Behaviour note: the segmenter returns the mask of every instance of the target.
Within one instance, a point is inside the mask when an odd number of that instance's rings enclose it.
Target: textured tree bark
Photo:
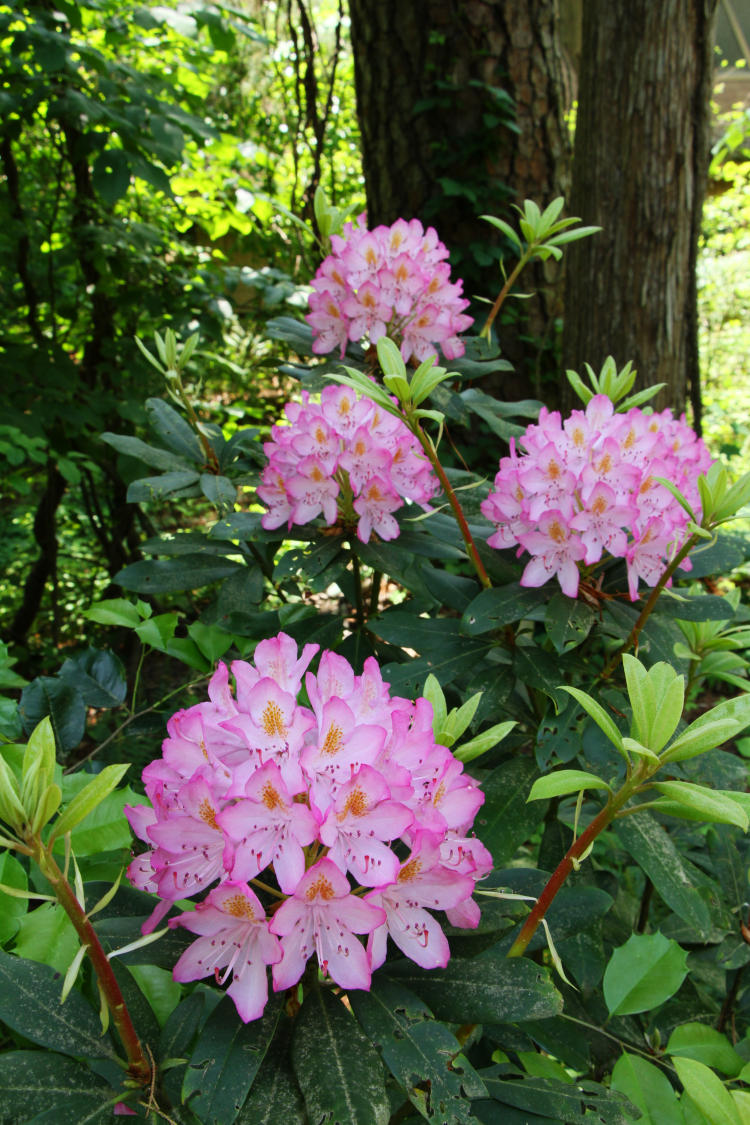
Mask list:
[[[579,372],[586,361],[596,370],[610,353],[620,366],[632,359],[639,372],[638,387],[660,382],[668,384],[656,403],[682,411],[689,396],[700,420],[695,264],[708,162],[713,17],[718,0],[590,0],[584,6],[582,52],[571,208],[584,222],[603,226],[602,233],[569,247],[565,286],[564,363]]]
[[[498,234],[478,217],[485,212],[511,218],[510,205],[530,196],[541,205],[566,192],[569,169],[569,137],[563,120],[562,65],[557,37],[556,0],[530,0],[522,4],[493,0],[349,0],[358,107],[370,226],[415,216],[433,225],[452,252],[452,260],[468,295],[494,296],[502,283],[496,263],[501,254]],[[527,319],[523,334],[547,339],[559,314],[560,278],[553,262],[547,276],[539,278],[548,290],[538,302],[524,304]],[[515,363],[528,363],[539,349],[523,344],[520,333],[511,348],[507,335],[501,335],[501,345]]]

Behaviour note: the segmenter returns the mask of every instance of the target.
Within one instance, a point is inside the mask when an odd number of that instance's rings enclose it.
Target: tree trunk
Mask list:
[[[700,420],[695,264],[708,161],[713,18],[718,0],[591,0],[583,6],[583,43],[575,147],[571,211],[588,224],[601,225],[603,232],[570,246],[566,273],[563,347],[565,366],[580,371],[586,361],[597,371],[610,353],[620,366],[632,359],[639,372],[638,387],[663,382],[667,385],[656,403],[682,412],[690,396],[698,424]]]
[[[557,37],[556,0],[531,0],[523,5],[498,0],[422,0],[417,4],[394,0],[349,0],[369,226],[415,217],[434,226],[449,248],[456,275],[464,279],[467,296],[494,297],[502,284],[497,263],[508,249],[497,232],[478,217],[490,213],[514,220],[510,205],[530,196],[542,205],[566,191],[570,140],[563,120],[561,60]],[[559,272],[553,266],[542,280],[549,288],[540,301],[524,303],[525,323],[523,335],[546,339],[559,312]],[[501,333],[500,344],[516,364],[534,360],[540,346],[524,347],[520,331],[511,349],[508,331]]]

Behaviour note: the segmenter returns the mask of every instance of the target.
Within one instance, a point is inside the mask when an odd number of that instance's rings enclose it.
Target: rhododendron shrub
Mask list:
[[[515,547],[532,555],[520,580],[522,586],[540,586],[555,576],[564,594],[575,598],[581,578],[607,556],[625,559],[631,600],[637,600],[639,579],[654,587],[667,565],[690,535],[690,515],[659,478],[667,480],[681,492],[699,519],[701,508],[696,479],[712,465],[711,453],[683,419],[675,419],[670,410],[650,414],[635,408],[618,414],[606,395],[594,395],[584,411],[576,410],[563,421],[559,412],[541,411],[538,423],[529,425],[520,440],[521,454],[512,443],[510,456],[502,458],[491,492],[480,508],[498,529],[487,541],[496,548]],[[691,568],[689,558],[682,561],[683,570]]]
[[[126,809],[133,830],[150,848],[132,861],[128,872],[132,883],[160,898],[143,931],[149,934],[177,901],[209,892],[192,910],[169,921],[198,936],[175,965],[174,978],[183,982],[211,976],[222,983],[232,976],[229,992],[244,1022],[260,1016],[268,999],[268,966],[275,991],[298,983],[310,958],[342,988],[368,989],[372,971],[385,960],[388,935],[404,954],[425,968],[445,966],[451,954],[436,910],[461,927],[476,927],[480,912],[472,898],[475,882],[491,869],[491,856],[470,830],[484,796],[447,748],[434,742],[431,703],[391,696],[375,659],[369,657],[360,676],[342,656],[324,651],[316,674],[308,670],[319,646],[307,644],[301,654],[291,637],[282,633],[257,645],[254,662],[236,661],[231,665],[236,687],[232,692],[227,667],[220,663],[209,684],[209,699],[171,717],[162,757],[147,766],[142,776],[151,804]],[[306,703],[298,701],[304,680]]]
[[[439,485],[418,443],[401,420],[345,386],[324,388],[318,403],[303,391],[301,403],[288,403],[285,408],[286,424],[276,424],[272,430],[272,440],[263,446],[268,462],[256,493],[268,508],[261,521],[266,529],[305,524],[321,516],[326,524],[355,525],[360,541],[368,542],[374,530],[383,541],[398,537],[399,528],[393,514],[407,500],[426,507]]]
[[[319,268],[312,283],[307,320],[314,333],[313,351],[320,355],[337,349],[343,358],[348,341],[368,340],[373,345],[385,334],[399,344],[405,362],[412,358],[421,361],[436,355],[436,344],[448,360],[464,355],[464,344],[458,337],[474,322],[464,311],[470,302],[462,296],[462,281],[451,282],[448,251],[433,228],[424,229],[418,219],[396,221],[391,227],[379,226],[369,232],[363,215],[356,224],[346,223],[341,234],[331,236],[332,251]]]

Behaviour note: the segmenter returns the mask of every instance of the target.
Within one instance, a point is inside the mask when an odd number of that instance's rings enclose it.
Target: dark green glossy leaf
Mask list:
[[[237,1120],[236,1125],[288,1125],[310,1125],[306,1114],[304,1100],[292,1068],[289,1052],[291,1036],[289,1027],[285,1027],[277,1032],[264,1058],[259,1071]]]
[[[281,1010],[281,997],[275,996],[270,999],[262,1018],[246,1024],[242,1022],[231,999],[225,996],[213,1012],[202,1029],[189,1062],[183,1083],[182,1096],[205,1125],[232,1125],[243,1104],[257,1073],[275,1030]]]
[[[695,929],[698,937],[709,934],[711,924],[707,907],[695,887],[669,834],[647,811],[620,819],[615,822],[615,831],[622,844],[652,881],[657,892],[674,912]]]
[[[70,750],[77,746],[83,736],[86,720],[86,705],[80,693],[73,685],[55,677],[38,677],[23,690],[19,705],[19,711],[25,732],[29,735],[43,718],[49,715],[53,728],[57,745],[62,752]]]
[[[155,476],[142,478],[132,482],[127,488],[127,500],[131,503],[146,503],[156,500],[160,500],[181,493],[186,489],[191,489],[200,479],[198,473],[192,470],[174,470]]]
[[[520,1080],[514,1079],[492,1078],[482,1072],[482,1076],[493,1098],[502,1103],[544,1117],[551,1117],[570,1125],[585,1121],[591,1125],[631,1125],[632,1119],[625,1114],[629,1104],[621,1095],[613,1094],[604,1087],[592,1082],[580,1081],[570,1084],[546,1078],[529,1077]]]
[[[390,1117],[389,1104],[385,1088],[383,1065],[377,1052],[358,1024],[342,1003],[327,990],[318,988],[307,995],[296,1022],[291,1049],[292,1065],[304,1097],[309,1121],[322,1125],[386,1125]]]
[[[545,604],[549,595],[543,590],[520,587],[516,581],[509,584],[482,591],[466,608],[461,619],[461,629],[463,633],[470,636],[484,633],[521,620],[529,611]]]
[[[135,437],[107,432],[101,434],[101,440],[116,449],[119,453],[133,458],[153,468],[166,472],[177,470],[190,470],[191,466],[172,451],[165,450],[148,444]]]
[[[124,588],[143,594],[158,594],[197,589],[233,575],[242,564],[226,559],[217,559],[200,554],[188,555],[173,559],[140,561],[127,566],[116,575],[116,579]]]
[[[60,671],[60,676],[78,690],[87,706],[99,708],[113,708],[123,702],[127,693],[127,680],[124,666],[118,656],[110,650],[98,650],[90,647],[84,652],[71,659],[65,661]]]
[[[388,1068],[404,1089],[423,1117],[433,1125],[449,1125],[471,1119],[470,1100],[462,1086],[463,1076],[459,1045],[453,1034],[442,1024],[435,1021],[429,1008],[411,991],[379,975],[374,981],[370,992],[356,991],[349,994],[352,1010],[369,1037],[378,1047]],[[481,1083],[472,1095],[482,1097],[486,1092]],[[472,1086],[478,1081],[472,1077]]]
[[[380,971],[385,978],[407,986],[426,1002],[438,1018],[454,1023],[475,1022],[513,1022],[528,1019],[540,1019],[559,1014],[562,1009],[562,998],[553,985],[547,971],[526,958],[507,959],[504,951],[493,950],[478,957],[470,959],[451,958],[446,967],[426,971],[406,959],[389,965]]]
[[[0,1018],[12,1028],[28,1039],[52,1050],[75,1056],[95,1058],[112,1058],[113,1052],[109,1039],[102,1036],[98,1016],[79,992],[72,991],[61,1006],[60,999],[62,982],[58,973],[48,966],[0,952]]]
[[[203,450],[198,436],[180,414],[164,400],[156,398],[149,398],[146,403],[146,409],[151,427],[166,445],[188,461],[202,463],[204,459]]]
[[[485,801],[478,811],[474,823],[474,830],[491,853],[496,867],[501,867],[513,857],[519,845],[529,838],[538,824],[542,821],[547,807],[545,802],[527,802],[532,785],[539,776],[535,763],[529,759],[517,757],[500,765],[483,779],[481,787],[485,795]]]
[[[595,614],[592,608],[585,603],[559,593],[553,595],[546,608],[545,621],[545,629],[557,652],[562,653],[581,644],[587,637],[595,621]]]
[[[706,621],[729,621],[734,615],[734,610],[730,604],[725,598],[715,595],[705,595],[676,598],[662,595],[659,600],[655,611],[658,615],[680,620],[701,622]]]
[[[59,1125],[111,1125],[115,1091],[101,1078],[79,1062],[59,1054],[23,1050],[6,1052],[0,1056],[0,1088],[2,1095],[0,1119],[22,1125],[30,1120],[55,1122]]]
[[[237,485],[224,476],[218,476],[208,473],[203,473],[200,478],[200,485],[202,493],[220,512],[225,509],[232,509],[237,499]]]

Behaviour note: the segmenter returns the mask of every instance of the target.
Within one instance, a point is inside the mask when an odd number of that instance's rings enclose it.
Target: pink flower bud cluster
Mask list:
[[[433,228],[424,229],[418,219],[396,221],[391,227],[380,226],[369,232],[362,215],[357,224],[347,223],[342,234],[331,237],[332,252],[321,264],[312,283],[307,320],[314,332],[313,352],[320,355],[338,348],[343,358],[348,341],[359,341],[366,337],[372,345],[385,334],[398,343],[405,363],[413,357],[420,361],[436,355],[435,344],[439,344],[446,359],[455,359],[465,352],[459,337],[474,321],[462,311],[470,304],[462,295],[462,281],[451,283],[448,251]]]
[[[300,403],[288,403],[285,407],[287,425],[277,424],[271,429],[272,440],[263,446],[268,462],[256,494],[269,508],[260,521],[265,528],[306,524],[321,514],[329,526],[340,519],[343,524],[357,520],[357,536],[366,544],[374,530],[383,540],[391,540],[399,535],[399,526],[392,514],[408,500],[426,507],[437,489],[437,481],[418,443],[401,420],[344,386],[329,386],[322,391],[320,403],[313,403],[305,392]]]
[[[684,495],[699,519],[701,507],[696,481],[712,464],[710,452],[683,419],[675,419],[670,410],[648,414],[636,408],[617,414],[609,397],[597,395],[563,422],[559,413],[541,412],[538,423],[529,426],[521,439],[524,451],[520,457],[512,445],[511,456],[501,459],[493,490],[481,506],[483,514],[499,528],[487,543],[498,548],[516,547],[531,554],[520,583],[535,588],[555,575],[564,594],[573,598],[577,595],[581,568],[599,563],[605,553],[626,560],[630,599],[637,600],[639,579],[654,587],[666,565],[687,539],[688,514],[657,478],[667,479]],[[691,564],[686,558],[681,566],[688,570]]]
[[[127,869],[131,882],[161,899],[142,930],[151,932],[175,902],[209,891],[196,908],[169,920],[199,936],[178,959],[173,975],[180,982],[212,976],[221,984],[232,974],[229,991],[244,1022],[260,1017],[267,1001],[269,964],[274,991],[287,990],[299,981],[311,956],[341,988],[369,989],[372,971],[384,962],[388,935],[405,955],[427,969],[446,965],[449,945],[434,911],[445,911],[452,925],[476,927],[480,911],[471,896],[476,882],[491,870],[491,856],[469,830],[484,796],[449,750],[434,741],[430,702],[391,697],[376,660],[369,658],[359,676],[342,656],[324,651],[316,674],[306,671],[319,646],[307,644],[300,655],[293,639],[282,633],[257,645],[253,664],[239,660],[231,665],[237,692],[233,694],[226,665],[220,664],[209,684],[209,700],[171,716],[162,756],[145,768],[143,775],[150,804],[125,809],[134,832],[150,846]],[[297,702],[304,678],[307,705]]]

